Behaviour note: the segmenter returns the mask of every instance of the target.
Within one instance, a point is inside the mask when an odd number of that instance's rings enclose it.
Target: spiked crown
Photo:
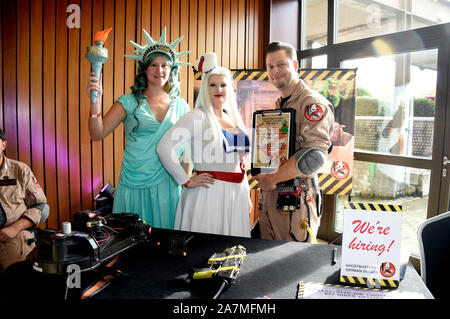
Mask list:
[[[135,48],[135,55],[125,55],[125,57],[141,62],[145,62],[149,55],[154,52],[159,52],[166,55],[171,61],[173,67],[185,65],[189,65],[191,63],[179,61],[179,58],[191,52],[192,51],[186,51],[178,53],[174,50],[183,38],[183,35],[170,44],[166,43],[166,26],[164,28],[159,41],[157,42],[152,39],[145,29],[143,29],[144,36],[147,43],[146,45],[142,46],[130,40],[130,42]]]

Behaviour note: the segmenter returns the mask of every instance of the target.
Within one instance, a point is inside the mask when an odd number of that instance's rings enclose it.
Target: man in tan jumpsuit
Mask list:
[[[266,64],[269,80],[279,91],[281,96],[276,102],[276,108],[292,108],[296,110],[296,129],[295,154],[291,157],[274,172],[255,176],[262,191],[262,206],[259,219],[262,239],[289,240],[312,242],[313,238],[309,235],[305,223],[309,228],[312,234],[316,236],[320,224],[321,210],[321,196],[316,174],[320,167],[325,163],[331,143],[331,136],[334,119],[332,104],[320,94],[306,86],[304,82],[298,78],[298,63],[295,50],[291,45],[279,42],[272,42],[267,46]],[[276,189],[276,184],[290,180],[298,176],[301,188],[300,209],[295,209],[287,213],[277,208],[278,193]]]
[[[7,144],[3,130],[0,129],[0,273],[9,266],[15,263],[25,260],[27,256],[35,247],[33,234],[30,229],[46,220],[48,216],[48,207],[46,197],[42,189],[33,174],[30,168],[24,163],[10,159],[3,154]]]

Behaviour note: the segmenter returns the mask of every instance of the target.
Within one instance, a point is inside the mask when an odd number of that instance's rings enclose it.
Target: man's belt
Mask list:
[[[301,201],[301,194],[308,192],[313,185],[311,178],[301,178],[297,177],[293,179],[279,184],[278,183],[276,189],[278,192],[277,203],[277,207],[280,211],[281,214],[289,214],[296,209],[300,209]]]

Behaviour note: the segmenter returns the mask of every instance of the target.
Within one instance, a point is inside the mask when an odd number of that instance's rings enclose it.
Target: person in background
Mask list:
[[[49,214],[49,210],[46,197],[43,191],[29,166],[21,162],[7,158],[4,154],[7,144],[4,131],[0,128],[0,273],[13,264],[24,261],[35,246],[33,228],[46,220]]]

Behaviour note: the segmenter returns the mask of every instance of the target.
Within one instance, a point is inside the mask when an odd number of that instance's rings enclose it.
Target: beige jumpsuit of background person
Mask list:
[[[307,220],[312,231],[315,236],[320,225],[320,214],[322,213],[317,211],[316,191],[313,186],[311,179],[303,178],[299,179],[305,184],[301,195],[301,205],[300,209],[294,211],[291,218],[290,214],[282,214],[277,207],[277,199],[278,191],[262,191],[262,208],[260,214],[260,222],[261,238],[266,239],[283,240],[288,241],[292,240],[312,242],[312,238],[308,234],[306,230],[301,227],[301,221]],[[319,148],[328,154],[328,150],[331,145],[331,136],[334,119],[333,107],[330,102],[319,93],[311,89],[301,80],[300,80],[290,97],[283,105],[281,109],[288,108],[292,108],[296,110],[296,137],[295,150],[302,148]],[[280,108],[281,97],[276,102],[276,108]]]
[[[40,209],[32,207],[38,204],[46,204],[47,200],[43,191],[33,174],[29,166],[21,162],[9,159],[4,156],[2,165],[0,168],[0,182],[4,181],[0,187],[0,202],[6,215],[6,223],[1,227],[6,227],[14,223],[22,217],[28,218],[35,226],[40,222],[42,214]],[[28,254],[32,251],[35,246],[34,242],[29,244],[27,241],[33,238],[33,234],[28,230],[22,230],[11,241],[0,242],[0,268],[5,268],[14,263],[25,260]]]

